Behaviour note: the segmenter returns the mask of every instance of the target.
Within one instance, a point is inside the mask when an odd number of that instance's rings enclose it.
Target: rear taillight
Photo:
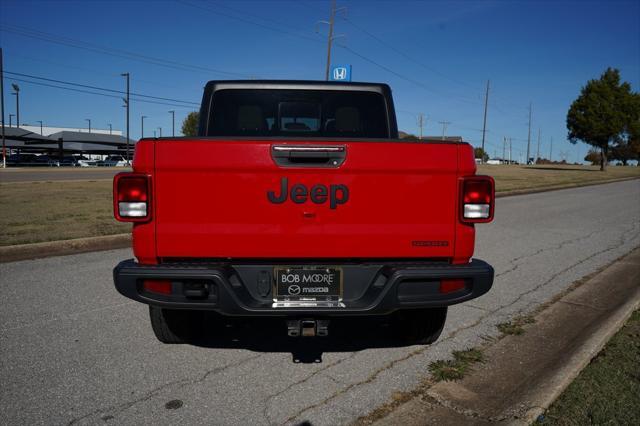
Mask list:
[[[150,179],[147,175],[132,173],[119,173],[114,178],[114,212],[116,220],[127,222],[140,222],[149,220],[151,211],[150,206]]]
[[[462,290],[466,287],[466,283],[464,279],[442,279],[439,288],[439,293],[445,294],[454,292]]]
[[[145,291],[159,294],[170,295],[172,292],[172,282],[169,280],[161,280],[145,279],[143,282],[143,288]]]
[[[478,223],[489,222],[493,219],[495,194],[494,191],[494,181],[492,177],[488,176],[473,176],[461,178],[461,187],[460,220],[467,223]]]

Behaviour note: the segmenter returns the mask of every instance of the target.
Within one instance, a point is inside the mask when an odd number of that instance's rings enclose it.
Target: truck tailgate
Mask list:
[[[160,140],[155,143],[155,164],[153,179],[157,256],[165,258],[415,258],[452,257],[454,248],[457,199],[457,172],[458,144],[345,141],[296,141],[203,139],[199,140]],[[271,157],[274,146],[342,146],[347,156],[339,167],[315,167],[307,164],[281,166]],[[320,184],[327,189],[326,196],[311,200],[309,192]],[[274,197],[281,201],[283,181],[287,186],[287,198],[280,203],[273,202]],[[289,192],[296,183],[298,187],[296,203]],[[332,184],[335,198],[331,200]]]

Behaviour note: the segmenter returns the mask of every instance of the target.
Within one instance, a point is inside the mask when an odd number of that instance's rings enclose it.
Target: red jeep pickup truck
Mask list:
[[[491,289],[494,269],[482,260],[473,259],[475,224],[493,220],[494,183],[491,177],[477,176],[472,146],[465,143],[399,140],[391,91],[386,84],[254,80],[250,81],[212,81],[207,84],[201,105],[198,137],[141,139],[136,146],[132,173],[119,173],[114,180],[114,209],[116,220],[133,223],[133,249],[135,260],[125,260],[114,268],[115,287],[125,296],[149,305],[151,324],[157,338],[164,343],[186,342],[209,325],[198,321],[203,310],[212,310],[227,316],[281,316],[289,336],[327,336],[331,317],[388,315],[395,335],[410,343],[432,343],[439,337],[446,319],[447,306],[478,297]]]

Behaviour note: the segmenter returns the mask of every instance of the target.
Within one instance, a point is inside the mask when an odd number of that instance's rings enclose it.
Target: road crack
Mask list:
[[[113,417],[142,402],[148,401],[169,387],[177,385],[181,388],[185,386],[192,385],[202,382],[212,375],[218,374],[228,369],[240,366],[263,355],[259,354],[244,359],[240,361],[221,367],[215,368],[206,372],[201,377],[175,380],[156,387],[142,396],[133,400],[97,409],[78,417],[74,418],[68,422],[69,426],[77,423],[92,416],[108,412]]]

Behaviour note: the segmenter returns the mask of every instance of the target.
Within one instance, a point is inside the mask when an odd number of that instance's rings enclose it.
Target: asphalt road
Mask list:
[[[497,275],[493,290],[482,298],[451,308],[448,323],[440,340],[432,346],[393,347],[383,323],[336,324],[333,337],[289,343],[283,336],[284,329],[271,330],[269,322],[229,326],[198,345],[167,346],[156,341],[149,327],[146,307],[121,297],[113,288],[110,269],[121,259],[131,256],[128,250],[93,253],[0,265],[0,424],[92,424],[104,422],[118,424],[271,424],[309,422],[316,425],[349,423],[391,399],[394,392],[411,389],[426,376],[429,362],[448,357],[452,351],[474,346],[497,334],[496,325],[515,315],[529,311],[566,289],[571,283],[640,245],[640,185],[638,180],[498,199],[496,222],[478,228],[477,256],[495,265]]]
[[[14,168],[0,169],[0,183],[43,181],[53,181],[86,180],[112,179],[115,174],[130,169],[122,167],[97,167],[83,168],[63,167],[59,168],[55,167],[27,167],[23,168]]]

